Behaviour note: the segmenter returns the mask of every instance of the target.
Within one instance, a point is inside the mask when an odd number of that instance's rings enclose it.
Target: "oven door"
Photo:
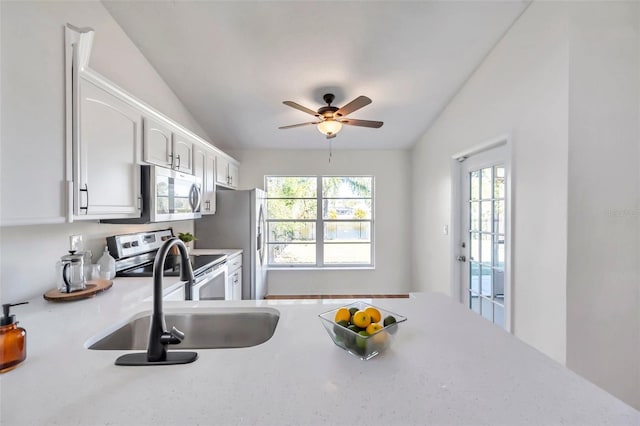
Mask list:
[[[228,276],[228,269],[225,263],[209,269],[203,274],[197,277],[192,288],[192,294],[193,300],[231,300],[231,294],[228,294],[227,286]]]

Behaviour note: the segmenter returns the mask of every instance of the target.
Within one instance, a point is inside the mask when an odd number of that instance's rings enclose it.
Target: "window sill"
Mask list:
[[[342,271],[365,270],[375,270],[375,266],[349,266],[339,267],[335,266],[327,267],[303,266],[267,266],[266,269],[270,271]]]

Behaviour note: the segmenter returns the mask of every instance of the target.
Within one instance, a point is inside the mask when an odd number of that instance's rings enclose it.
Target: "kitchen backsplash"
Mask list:
[[[92,222],[77,222],[69,224],[5,227],[0,227],[0,302],[5,303],[12,303],[39,296],[48,290],[55,287],[56,279],[55,263],[69,250],[69,235],[82,235],[85,250],[92,250],[92,263],[96,262],[103,252],[107,236],[149,230],[173,228],[175,236],[180,232],[193,232],[193,221],[180,221],[178,222],[159,223],[140,225],[125,225],[103,224]]]

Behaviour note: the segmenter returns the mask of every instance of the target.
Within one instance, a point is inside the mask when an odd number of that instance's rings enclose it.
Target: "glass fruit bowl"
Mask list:
[[[406,321],[406,317],[386,310],[377,306],[358,301],[318,315],[325,329],[335,344],[349,353],[358,357],[363,360],[368,360],[381,353],[391,346],[399,327],[399,323]],[[372,322],[379,325],[370,327],[367,332],[367,317],[372,318],[371,312],[374,317]],[[372,308],[376,311],[368,310],[367,308]],[[366,315],[359,313],[363,311]]]

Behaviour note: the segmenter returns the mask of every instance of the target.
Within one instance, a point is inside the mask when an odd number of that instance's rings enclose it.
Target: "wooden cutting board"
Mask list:
[[[113,283],[112,280],[99,279],[88,281],[84,290],[76,291],[69,293],[62,292],[56,288],[50,290],[43,294],[45,300],[56,302],[80,300],[83,299],[90,298],[101,292],[105,291],[112,287]]]

